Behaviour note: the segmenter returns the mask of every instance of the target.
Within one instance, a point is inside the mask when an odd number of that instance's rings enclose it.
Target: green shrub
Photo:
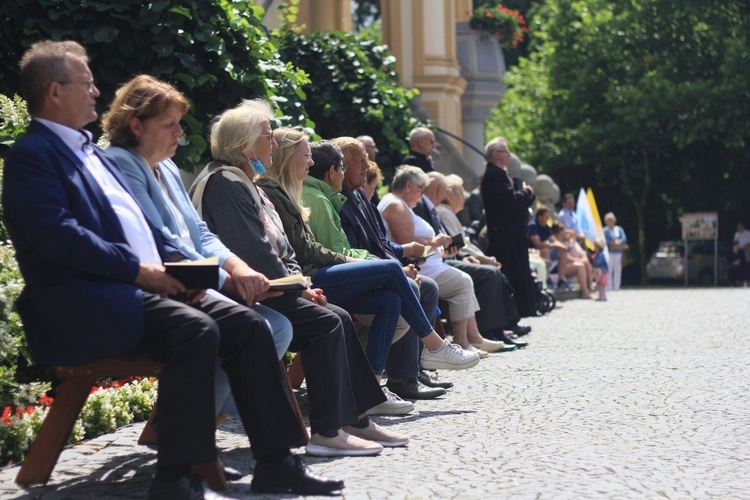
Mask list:
[[[408,90],[400,86],[395,71],[395,58],[384,45],[374,38],[363,34],[347,34],[339,32],[326,32],[307,35],[292,30],[279,34],[279,51],[282,58],[309,73],[310,81],[302,87],[308,97],[305,106],[310,116],[315,122],[315,130],[318,135],[325,138],[344,136],[371,135],[379,147],[378,162],[388,178],[408,150],[406,139],[410,130],[419,124],[409,109],[410,102],[417,94],[417,90]]]
[[[79,415],[67,443],[72,444],[86,438],[92,438],[113,431],[118,427],[134,422],[146,420],[156,402],[158,384],[147,378],[136,378],[130,381],[108,383],[92,392]],[[15,407],[6,406],[0,418],[0,466],[18,461],[24,458],[40,427],[47,413],[52,399],[42,395],[38,404]]]
[[[241,99],[262,96],[274,101],[290,123],[310,125],[302,103],[305,97],[300,87],[306,80],[305,74],[280,59],[261,22],[263,9],[247,0],[157,0],[148,3],[132,0],[87,0],[83,2],[68,0],[4,0],[0,16],[0,94],[20,93],[16,66],[23,52],[35,41],[46,39],[74,39],[86,47],[91,59],[90,66],[102,96],[97,100],[100,114],[112,100],[117,87],[137,74],[145,73],[172,83],[191,100],[192,108],[184,120],[189,145],[178,150],[177,164],[188,170],[202,166],[207,156],[207,130],[211,118],[226,109],[237,105]]]

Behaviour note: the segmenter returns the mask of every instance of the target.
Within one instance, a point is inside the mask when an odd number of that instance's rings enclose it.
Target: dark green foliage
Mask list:
[[[306,71],[310,76],[310,82],[303,87],[308,97],[305,107],[316,124],[316,133],[325,139],[345,136],[372,135],[380,150],[377,161],[388,177],[408,149],[406,139],[408,133],[417,123],[409,109],[409,103],[416,93],[399,86],[397,76],[394,71],[395,59],[385,46],[363,36],[332,32],[304,35],[290,30],[280,36],[280,54],[283,59]]]
[[[354,25],[355,31],[359,31],[363,28],[368,26],[374,22],[377,22],[381,17],[381,4],[380,0],[353,0],[352,20]]]
[[[201,165],[206,158],[208,124],[211,118],[225,109],[237,105],[241,99],[261,96],[275,100],[291,123],[307,123],[303,105],[304,95],[298,85],[304,81],[304,75],[279,60],[261,22],[262,9],[245,0],[158,0],[147,4],[133,0],[38,0],[34,2],[23,0],[3,0],[0,33],[0,93],[11,95],[19,92],[17,63],[24,50],[34,42],[45,39],[73,39],[84,45],[90,53],[92,71],[102,95],[99,99],[99,110],[104,111],[118,86],[138,74],[145,73],[172,83],[190,99],[193,106],[183,122],[191,145],[180,149],[177,163],[188,170]]]
[[[506,78],[509,87],[491,130],[511,137],[523,158],[554,177],[564,191],[576,191],[581,186],[594,188],[601,213],[612,209],[629,234],[633,248],[642,265],[659,240],[680,237],[679,217],[683,212],[717,210],[720,215],[720,237],[730,239],[737,217],[750,211],[748,199],[750,126],[746,118],[750,103],[750,46],[743,2],[646,0],[620,2],[611,0],[549,0],[538,11],[531,24],[535,51]]]

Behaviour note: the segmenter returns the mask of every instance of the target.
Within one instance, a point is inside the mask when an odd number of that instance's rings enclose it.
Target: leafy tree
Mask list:
[[[311,81],[302,87],[309,98],[304,105],[316,124],[316,133],[325,138],[344,136],[371,135],[377,143],[380,150],[378,161],[388,177],[408,149],[405,139],[409,131],[418,123],[409,109],[410,100],[417,94],[415,90],[407,90],[400,86],[394,69],[395,59],[384,45],[358,34],[346,34],[339,32],[329,32],[306,35],[293,31],[287,31],[280,35],[280,54],[282,58],[307,72]]]
[[[137,74],[145,73],[170,82],[190,99],[193,106],[184,121],[190,146],[179,151],[189,162],[177,161],[185,168],[201,164],[207,148],[206,133],[210,119],[225,109],[237,105],[241,99],[262,96],[274,100],[289,122],[309,125],[303,103],[305,96],[299,86],[307,81],[304,74],[279,58],[261,22],[263,10],[248,0],[156,0],[147,4],[133,0],[87,0],[83,2],[70,0],[40,0],[31,3],[24,0],[4,0],[0,17],[0,92],[9,95],[19,92],[17,63],[22,53],[35,41],[46,39],[74,39],[86,47],[92,60],[90,65],[102,95],[98,105],[101,112],[112,99],[116,88]]]
[[[747,182],[748,155],[745,146],[750,136],[750,127],[744,117],[750,101],[748,85],[750,52],[741,2],[645,0],[550,0],[539,10],[532,23],[536,41],[531,58],[508,77],[510,87],[495,117],[504,127],[511,126],[514,130],[506,134],[518,138],[519,153],[554,176],[561,186],[595,185],[602,211],[612,208],[625,220],[637,227],[638,254],[646,256],[647,240],[661,239],[667,234],[678,237],[680,211],[717,209],[724,214],[747,213],[747,197],[728,186],[727,182]],[[641,276],[645,279],[645,259],[641,258]],[[633,208],[632,215],[622,211],[629,203]],[[517,118],[512,113],[527,112],[529,116]]]
[[[355,31],[359,31],[380,20],[381,18],[381,4],[380,0],[354,0],[352,3],[352,19]]]

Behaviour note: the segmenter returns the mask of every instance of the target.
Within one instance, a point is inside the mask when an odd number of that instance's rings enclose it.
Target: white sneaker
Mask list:
[[[423,369],[432,370],[440,369],[453,370],[459,370],[471,368],[477,364],[480,359],[477,353],[463,350],[459,345],[450,343],[445,341],[443,346],[437,352],[432,352],[425,347],[421,359],[421,365]]]
[[[327,457],[346,456],[366,456],[379,454],[383,450],[383,446],[375,442],[359,438],[339,429],[336,437],[328,438],[317,433],[312,435],[305,449],[307,454],[315,456]]]
[[[377,443],[384,447],[398,447],[407,445],[411,439],[407,435],[401,434],[384,428],[370,421],[368,427],[364,428],[359,428],[351,426],[344,426],[342,430],[354,436]]]
[[[367,415],[404,415],[410,412],[414,409],[414,404],[409,401],[405,401],[397,395],[389,390],[386,386],[382,387],[383,392],[387,399],[388,400],[366,411]]]

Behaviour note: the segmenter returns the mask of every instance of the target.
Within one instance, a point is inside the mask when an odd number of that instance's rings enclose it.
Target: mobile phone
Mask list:
[[[451,237],[452,241],[450,245],[450,247],[452,247],[458,249],[465,247],[465,243],[462,234],[459,233]]]

